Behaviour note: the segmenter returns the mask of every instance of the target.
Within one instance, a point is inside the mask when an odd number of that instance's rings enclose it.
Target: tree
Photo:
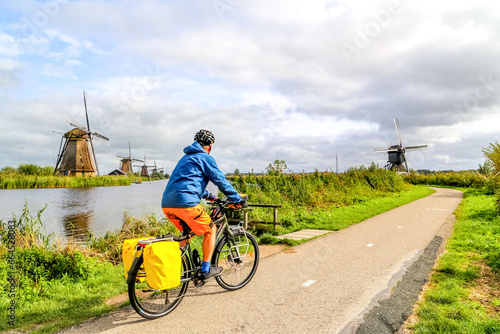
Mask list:
[[[22,175],[40,175],[42,171],[42,169],[40,166],[33,164],[20,164],[18,168],[18,173]]]
[[[5,175],[15,175],[17,173],[17,169],[14,168],[9,166],[7,166],[1,169],[0,174]]]
[[[54,167],[52,166],[46,166],[42,168],[41,167],[40,175],[45,176],[49,176],[53,175],[54,171]]]
[[[483,148],[482,152],[483,152],[487,160],[491,165],[493,169],[496,176],[500,175],[500,144],[497,142],[493,143],[490,143],[490,144],[487,148]]]
[[[484,175],[489,176],[493,174],[493,166],[489,159],[486,159],[483,165],[479,164],[478,171],[479,173]]]
[[[368,168],[369,171],[372,172],[376,171],[376,170],[380,169],[379,164],[374,162],[375,161],[372,161],[370,166]]]
[[[234,175],[239,176],[240,174],[240,172],[238,168],[236,170],[235,168]]]
[[[274,163],[269,163],[266,169],[269,175],[278,175],[282,174],[284,170],[288,169],[286,162],[283,160],[278,160],[278,159],[273,162]]]
[[[150,176],[152,180],[161,180],[165,179],[165,176],[161,173],[157,171],[153,171],[155,172],[152,172]]]

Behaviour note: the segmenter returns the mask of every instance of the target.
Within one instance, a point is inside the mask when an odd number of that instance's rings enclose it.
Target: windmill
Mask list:
[[[394,170],[399,173],[409,173],[409,170],[406,156],[404,151],[411,149],[423,148],[429,145],[422,145],[410,146],[404,147],[402,143],[400,128],[398,119],[395,118],[394,121],[399,142],[399,145],[393,145],[386,149],[377,149],[374,151],[381,152],[388,152],[388,162],[386,166],[385,165],[386,169]]]
[[[150,176],[149,171],[149,169],[152,169],[152,172],[156,172],[157,171],[156,162],[154,162],[154,166],[148,166],[146,162],[146,156],[144,156],[144,165],[140,166],[134,166],[137,167],[141,167],[141,176],[145,177],[149,177]]]
[[[57,161],[54,174],[73,176],[95,176],[99,174],[93,143],[93,138],[98,138],[109,145],[109,139],[101,134],[91,131],[89,121],[87,108],[85,91],[83,91],[84,103],[87,127],[86,127],[72,120],[68,123],[75,128],[63,134],[61,140]]]
[[[153,173],[156,172],[158,172],[162,174],[164,173],[164,171],[163,167],[159,168],[157,168],[156,161],[154,161],[154,167],[152,166],[150,167],[153,167]]]
[[[143,160],[135,159],[134,160],[131,156],[131,149],[130,140],[129,143],[129,153],[128,157],[118,156],[117,154],[117,157],[121,158],[121,171],[125,173],[123,174],[128,174],[129,172],[133,173],[133,165],[132,167],[133,162],[143,162]]]

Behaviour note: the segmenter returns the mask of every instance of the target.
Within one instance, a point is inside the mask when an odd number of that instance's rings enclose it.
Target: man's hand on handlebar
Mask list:
[[[244,194],[241,194],[242,201],[241,199],[241,201],[237,203],[232,203],[227,205],[229,206],[226,207],[233,209],[239,209],[243,207],[246,207],[248,203],[248,195]]]
[[[209,202],[214,202],[217,198],[218,200],[218,197],[212,194],[211,194],[205,199]]]

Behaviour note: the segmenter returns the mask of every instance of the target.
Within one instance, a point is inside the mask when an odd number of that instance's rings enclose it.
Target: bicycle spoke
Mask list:
[[[247,232],[240,232],[228,238],[226,238],[220,242],[216,251],[217,253],[215,257],[216,265],[224,267],[221,275],[215,279],[224,288],[228,290],[236,290],[246,285],[252,278],[256,271],[258,263],[258,245],[253,236]]]

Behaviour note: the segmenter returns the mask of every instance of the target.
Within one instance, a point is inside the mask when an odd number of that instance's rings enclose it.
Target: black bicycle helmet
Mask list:
[[[203,130],[203,129],[197,132],[194,137],[194,140],[201,144],[203,146],[207,146],[214,143],[215,142],[215,138],[212,132],[207,130]]]

